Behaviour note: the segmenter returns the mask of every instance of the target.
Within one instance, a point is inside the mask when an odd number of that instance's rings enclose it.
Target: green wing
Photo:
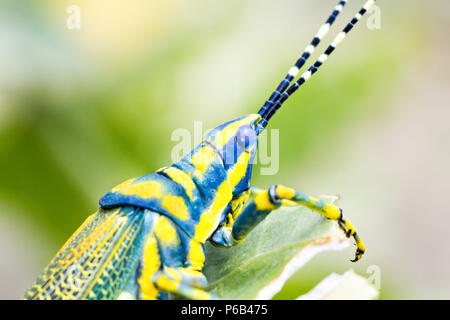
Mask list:
[[[145,213],[140,209],[127,207],[110,210],[100,210],[90,216],[86,220],[59,251],[34,284],[25,294],[24,299],[116,299],[125,286],[130,276],[135,272],[139,255],[139,248],[143,237]]]

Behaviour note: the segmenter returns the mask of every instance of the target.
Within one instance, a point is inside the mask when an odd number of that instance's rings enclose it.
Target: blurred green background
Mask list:
[[[213,1],[202,0],[128,1],[108,0],[2,1],[0,6],[0,299],[15,299],[20,297],[64,242],[87,216],[96,210],[98,199],[113,186],[128,178],[143,175],[170,163],[170,153],[176,143],[169,138],[176,128],[193,129],[194,120],[201,120],[205,129],[242,115],[256,112],[293,63],[338,1],[334,0],[243,0]],[[308,290],[331,272],[341,273],[350,268],[368,277],[367,267],[375,265],[381,269],[381,299],[450,298],[450,257],[447,244],[450,222],[450,210],[446,204],[450,190],[450,117],[449,38],[445,35],[449,28],[450,4],[445,1],[381,1],[381,30],[369,30],[364,19],[314,78],[291,98],[271,122],[270,128],[280,128],[280,168],[276,176],[261,176],[256,168],[252,182],[259,187],[281,182],[309,194],[338,194],[342,196],[341,205],[357,227],[367,246],[367,254],[359,264],[349,263],[354,248],[318,256],[292,278],[276,298],[291,299]],[[323,43],[328,43],[364,2],[351,0],[337,23],[338,27]],[[66,26],[67,6],[77,4],[81,10],[81,30],[69,30]]]

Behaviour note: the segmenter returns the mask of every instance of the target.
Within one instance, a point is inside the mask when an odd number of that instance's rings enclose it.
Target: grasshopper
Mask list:
[[[316,72],[359,20],[374,4],[376,0],[369,0],[338,35],[318,59],[296,82],[292,82],[302,67],[330,28],[348,0],[341,0],[297,61],[258,112],[225,123],[206,134],[203,141],[179,161],[150,174],[128,180],[115,187],[100,199],[98,211],[87,218],[60,250],[25,295],[24,299],[169,299],[172,295],[192,299],[213,299],[218,298],[204,290],[208,282],[202,271],[205,261],[204,245],[207,240],[220,247],[232,247],[242,242],[253,228],[275,209],[281,206],[302,205],[336,222],[348,237],[353,237],[357,248],[354,261],[359,261],[366,248],[349,220],[345,219],[341,208],[282,185],[272,185],[267,190],[250,187],[253,163],[257,149],[258,137],[274,114],[289,97]]]

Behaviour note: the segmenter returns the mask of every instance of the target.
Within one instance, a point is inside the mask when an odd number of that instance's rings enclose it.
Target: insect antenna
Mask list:
[[[353,18],[335,38],[325,51],[307,71],[295,82],[275,101],[271,107],[263,112],[262,107],[259,113],[263,119],[258,124],[258,130],[261,131],[266,127],[268,122],[275,113],[287,99],[307,81],[309,80],[312,75],[318,71],[318,70],[328,58],[331,54],[353,28],[367,11],[374,5],[376,0],[368,0]]]
[[[338,16],[346,4],[348,0],[341,0],[336,6],[331,14],[326,21],[321,27],[313,39],[310,43],[305,49],[300,57],[296,62],[294,66],[290,69],[285,77],[278,86],[273,92],[269,98],[262,107],[258,113],[262,115],[270,109],[280,97],[288,87],[291,83],[291,82],[297,75],[299,71],[303,66],[309,57],[311,56],[315,49],[328,32]]]

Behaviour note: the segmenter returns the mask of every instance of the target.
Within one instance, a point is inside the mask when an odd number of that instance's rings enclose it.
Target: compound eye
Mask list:
[[[244,150],[248,150],[253,147],[257,140],[257,136],[254,130],[248,125],[242,125],[238,130],[236,137],[238,143]]]

